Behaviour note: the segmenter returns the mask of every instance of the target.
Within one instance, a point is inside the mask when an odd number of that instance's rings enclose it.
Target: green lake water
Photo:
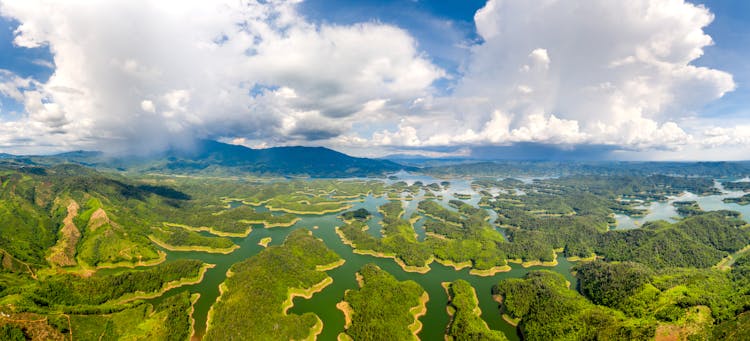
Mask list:
[[[201,252],[182,252],[165,250],[168,260],[183,259],[197,259],[217,266],[208,270],[203,281],[198,284],[177,288],[152,301],[157,303],[165,298],[185,290],[201,295],[195,306],[196,336],[201,337],[205,332],[207,313],[219,294],[218,286],[226,279],[225,274],[232,264],[248,258],[264,249],[256,243],[262,238],[272,237],[271,245],[279,245],[293,229],[304,228],[311,230],[315,236],[323,240],[327,246],[346,260],[345,265],[327,272],[335,281],[310,299],[297,298],[289,312],[297,314],[312,312],[318,315],[325,324],[319,340],[334,340],[344,327],[344,315],[334,306],[343,299],[345,290],[357,288],[355,273],[365,264],[374,263],[401,280],[414,280],[426,290],[430,297],[427,314],[420,319],[424,326],[419,336],[424,340],[441,340],[450,318],[446,311],[448,297],[440,283],[463,279],[471,283],[477,291],[484,318],[491,328],[501,330],[512,339],[518,339],[515,328],[503,321],[497,309],[498,305],[491,297],[491,287],[504,278],[521,277],[529,271],[543,267],[523,268],[519,265],[512,265],[513,270],[490,277],[469,275],[469,268],[458,271],[434,262],[427,274],[405,272],[391,259],[355,254],[351,247],[343,244],[335,231],[335,227],[344,225],[336,214],[321,215],[302,215],[300,221],[292,227],[266,229],[256,225],[248,237],[232,239],[240,248],[230,254],[212,254]],[[365,208],[375,215],[369,222],[369,232],[380,237],[380,221],[383,217],[377,211],[378,207],[388,201],[384,197],[367,196],[365,200],[354,204],[354,209]],[[453,192],[471,193],[467,181],[459,182],[447,189],[436,193],[445,196],[441,202],[446,208]],[[559,256],[559,265],[550,269],[560,272],[574,284],[574,279],[570,273],[571,264]],[[416,213],[416,206],[423,192],[412,201],[404,201],[406,219]],[[414,225],[419,239],[424,239],[423,218]],[[475,193],[469,203],[476,204],[480,197]],[[497,216],[490,212],[493,219]]]
[[[427,314],[420,319],[424,327],[419,335],[422,340],[442,340],[449,318],[446,309],[448,297],[440,283],[462,279],[466,280],[476,289],[483,318],[491,328],[503,331],[511,340],[518,340],[515,329],[504,321],[498,311],[498,304],[491,298],[491,288],[502,279],[523,277],[529,271],[539,269],[553,270],[563,275],[572,283],[571,288],[575,287],[576,280],[569,271],[573,265],[563,257],[558,257],[559,264],[554,267],[537,267],[525,268],[513,263],[511,271],[488,277],[469,275],[469,269],[457,270],[432,262],[430,272],[424,274],[405,272],[391,259],[355,254],[351,247],[343,244],[335,232],[335,227],[344,225],[335,213],[321,216],[303,215],[298,223],[291,227],[266,229],[259,226],[254,227],[249,237],[232,239],[240,248],[230,254],[212,254],[200,252],[177,252],[167,251],[167,260],[184,259],[197,259],[217,266],[208,270],[203,281],[197,284],[174,289],[163,296],[151,301],[155,303],[184,290],[202,295],[195,305],[196,336],[201,337],[205,333],[207,313],[219,294],[218,286],[225,280],[227,271],[233,264],[259,253],[263,248],[257,244],[261,238],[272,237],[271,245],[280,245],[291,230],[302,228],[310,229],[315,236],[323,240],[327,246],[346,260],[345,264],[326,273],[334,279],[333,283],[310,299],[296,298],[289,312],[297,314],[312,312],[318,315],[325,324],[319,340],[335,340],[344,327],[344,315],[334,306],[343,299],[345,290],[357,288],[355,273],[365,264],[374,263],[400,280],[414,280],[428,292]],[[675,200],[698,200],[703,210],[724,209],[740,210],[745,217],[749,216],[748,208],[733,204],[724,204],[721,199],[727,196],[738,196],[742,193],[729,193],[724,195],[697,197],[687,194],[663,203],[652,204],[650,214],[637,222],[673,217],[671,202]],[[377,207],[388,201],[384,198],[369,196],[362,202],[355,202],[353,209],[366,208],[375,215],[368,224],[370,233],[379,237],[381,216],[377,211]],[[473,193],[472,199],[465,201],[474,204],[480,199],[471,189],[467,180],[452,181],[448,189],[435,193],[445,196],[441,202],[446,206],[453,193]],[[416,212],[416,205],[422,193],[413,201],[404,201],[406,219]],[[424,238],[423,217],[414,227],[419,239]],[[408,182],[418,181],[428,184],[437,180],[416,178]],[[496,213],[489,210],[492,219],[496,218]]]

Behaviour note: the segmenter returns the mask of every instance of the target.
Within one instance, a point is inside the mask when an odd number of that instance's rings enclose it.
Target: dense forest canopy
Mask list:
[[[286,231],[266,249],[259,248],[213,275],[224,279],[219,300],[204,305],[212,308],[206,339],[219,339],[246,334],[301,339],[319,334],[324,316],[309,312],[289,313],[292,296],[308,297],[329,286],[333,279],[322,270],[341,265],[341,246],[372,260],[398,263],[403,273],[371,265],[351,270],[359,272],[363,284],[335,297],[349,305],[352,321],[342,335],[362,340],[386,333],[396,339],[412,338],[418,321],[413,315],[432,286],[399,278],[434,271],[433,261],[456,269],[469,268],[468,277],[501,275],[492,290],[477,291],[473,282],[459,280],[446,284],[447,301],[438,305],[449,317],[444,334],[454,340],[502,340],[506,335],[485,323],[495,315],[514,323],[523,339],[646,339],[666,337],[716,339],[743,338],[750,326],[747,310],[750,305],[750,229],[740,213],[729,210],[703,210],[701,196],[722,193],[712,177],[717,173],[738,171],[711,164],[689,166],[690,171],[708,170],[704,175],[687,177],[666,163],[663,174],[647,163],[641,172],[626,164],[625,170],[596,173],[586,165],[563,177],[529,180],[499,177],[444,181],[416,181],[400,179],[300,180],[232,179],[108,173],[77,165],[42,166],[4,162],[0,170],[0,310],[19,321],[43,321],[29,324],[0,322],[0,336],[5,339],[35,338],[64,339],[75,330],[76,338],[185,339],[189,336],[197,295],[188,284],[201,282],[211,264],[173,256],[183,251],[202,259],[204,253],[232,253],[271,233],[262,231]],[[674,206],[677,215],[670,221],[649,221],[634,229],[619,229],[614,215],[644,218],[652,201]],[[538,270],[541,265],[557,270],[560,256],[575,262],[573,284],[556,273]],[[719,195],[728,204],[744,204],[747,196]],[[722,181],[726,190],[744,191],[744,182]],[[500,302],[478,314],[479,303],[494,299]],[[673,199],[686,191],[698,195],[688,200]],[[524,270],[514,276],[504,272],[518,267]],[[302,225],[317,233],[313,237]]]

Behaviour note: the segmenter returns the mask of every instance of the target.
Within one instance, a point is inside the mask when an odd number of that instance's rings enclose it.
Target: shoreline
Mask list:
[[[454,322],[455,314],[456,310],[451,303],[452,303],[453,299],[450,293],[449,288],[452,282],[441,282],[441,286],[442,286],[448,298],[448,304],[446,304],[446,312],[449,316],[449,320],[444,337],[444,341],[452,341],[453,337],[449,335],[450,328]]]
[[[195,232],[207,232],[216,236],[225,237],[243,238],[248,236],[252,230],[250,227],[247,227],[244,232],[226,232],[217,230],[212,227],[201,226],[203,227],[194,227],[181,224],[171,223],[166,223],[165,221],[164,225],[183,228]]]
[[[437,239],[445,240],[449,240],[446,236],[436,233],[428,231],[426,231],[425,234],[426,237],[431,237]]]
[[[195,308],[195,304],[199,299],[201,295],[200,293],[193,293],[195,294],[191,294],[190,301],[191,299],[191,306],[189,315],[190,321],[190,327],[189,332],[190,336],[189,340],[192,341],[197,341],[201,340],[197,337],[195,330],[195,324],[196,322],[194,316]]]
[[[362,250],[358,249],[354,243],[346,237],[339,227],[335,228],[336,233],[340,238],[343,244],[350,246],[353,250],[353,253],[363,255],[367,255],[379,258],[390,258],[394,260],[404,271],[412,273],[417,273],[424,274],[428,273],[432,269],[428,266],[436,259],[433,257],[431,257],[425,266],[421,267],[417,266],[411,266],[407,265],[399,258],[394,254],[390,253],[378,252],[371,250]]]
[[[301,220],[301,218],[297,217],[295,217],[292,221],[288,222],[286,222],[270,223],[264,220],[238,220],[240,223],[253,225],[254,224],[259,224],[263,225],[264,228],[285,227],[290,227],[292,226]]]
[[[453,282],[442,282],[441,285],[444,289],[449,299],[449,303],[447,307],[453,309],[448,309],[448,314],[451,318],[451,324],[452,324],[456,309],[452,305],[454,297],[450,293],[449,287]],[[492,330],[487,323],[481,316],[482,312],[479,306],[479,300],[476,291],[476,289],[472,286],[473,297],[473,301],[475,306],[472,312],[477,317],[482,321],[484,325],[487,330]]]
[[[521,320],[517,321],[508,315],[506,314],[502,314],[502,318],[505,322],[514,327],[517,327],[520,322],[520,321]]]
[[[228,289],[226,285],[226,278],[219,286],[219,294],[213,304],[212,303],[207,314],[206,324],[203,337],[208,334],[211,324],[212,316],[215,312],[215,307],[221,300],[222,296],[226,293]],[[232,272],[230,267],[225,274],[227,278],[232,277],[234,273]]]
[[[434,257],[432,255],[427,261],[425,266],[411,266],[404,263],[400,258],[394,256],[385,258],[393,258],[394,260],[404,271],[414,273],[424,274],[428,273],[431,269],[430,264],[434,261]]]
[[[435,257],[435,262],[436,262],[444,266],[451,267],[455,270],[458,271],[465,268],[471,268],[472,264],[471,261],[460,262],[458,263],[454,262],[450,260],[443,260],[436,258]]]
[[[316,341],[318,337],[318,335],[322,333],[324,325],[323,321],[320,318],[316,313],[315,315],[317,320],[315,325],[313,325],[310,329],[310,333],[307,338],[303,339],[306,341]]]
[[[157,250],[158,258],[152,260],[142,261],[139,260],[137,263],[125,262],[126,261],[115,263],[104,263],[101,265],[97,265],[92,268],[94,269],[85,269],[82,265],[81,268],[87,272],[91,270],[92,274],[99,270],[104,269],[129,268],[146,267],[158,265],[166,261],[167,254],[161,250]],[[79,261],[79,266],[81,263]]]
[[[294,304],[293,301],[295,297],[301,297],[306,299],[310,299],[314,294],[319,292],[334,282],[333,277],[328,276],[320,282],[316,283],[311,287],[306,289],[296,288],[289,288],[288,297],[282,304],[282,313],[287,316],[288,310],[292,308]]]
[[[115,303],[122,304],[138,300],[143,300],[156,298],[161,296],[170,290],[187,285],[191,285],[199,283],[203,281],[208,270],[215,267],[215,264],[204,263],[201,267],[198,276],[193,278],[185,278],[165,283],[161,289],[157,292],[148,293],[140,292],[136,292],[124,295]],[[135,295],[129,297],[127,295]]]
[[[542,261],[538,260],[528,261],[524,261],[521,259],[508,259],[507,262],[509,263],[520,264],[522,267],[527,268],[535,266],[549,267],[553,267],[558,265],[557,257],[558,257],[557,253],[554,253],[554,259],[551,261]]]
[[[411,330],[413,335],[416,340],[419,340],[418,334],[420,333],[423,327],[423,323],[418,319],[427,313],[427,309],[426,305],[429,300],[429,296],[427,292],[428,291],[424,291],[420,298],[420,303],[416,307],[412,307],[409,311],[411,313],[415,320],[412,324],[409,325],[409,329]]]
[[[346,261],[345,259],[341,258],[340,260],[329,264],[320,265],[316,265],[316,269],[314,270],[321,272],[328,271],[334,269],[343,265]]]
[[[428,217],[440,222],[451,225],[459,227],[461,227],[461,225],[459,223],[451,222],[439,217],[433,215],[428,213],[423,210],[417,209],[418,212],[422,214],[424,215],[422,216]]]
[[[267,205],[265,206],[271,211],[278,211],[295,214],[306,215],[322,215],[344,211],[349,209],[353,207],[353,205],[349,204],[339,208],[335,209],[331,209],[319,211],[297,211],[292,209],[282,208],[277,208]],[[313,206],[315,205],[310,205]]]
[[[152,242],[161,247],[165,249],[170,251],[185,252],[201,252],[212,253],[229,254],[240,248],[240,246],[234,243],[233,246],[228,248],[217,248],[206,246],[177,246],[165,243],[157,238],[153,235],[149,235],[148,237]]]
[[[519,317],[519,319],[515,319],[504,313],[501,316],[504,321],[510,325],[514,327],[517,327],[521,320]],[[501,305],[503,304],[503,300],[501,295],[492,295],[492,299],[496,302]]]
[[[512,269],[508,264],[501,266],[496,266],[489,269],[484,270],[480,270],[474,269],[470,270],[469,273],[471,275],[484,277],[488,277],[496,275],[498,273],[511,271]]]
[[[567,260],[570,262],[588,262],[596,260],[597,256],[596,254],[592,254],[591,256],[583,258],[578,256],[575,256],[567,257]]]
[[[353,309],[351,307],[344,299],[336,304],[336,308],[341,311],[344,315],[345,320],[344,331],[350,327],[352,322]],[[345,335],[345,332],[341,332],[344,333]]]
[[[265,237],[261,239],[260,240],[257,244],[263,247],[263,248],[267,248],[269,244],[272,240],[272,237]]]

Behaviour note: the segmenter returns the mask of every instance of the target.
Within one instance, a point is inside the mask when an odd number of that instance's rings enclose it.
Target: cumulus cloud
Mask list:
[[[55,71],[48,81],[31,89],[17,78],[9,85],[4,74],[0,91],[25,105],[27,117],[15,125],[26,125],[26,131],[56,129],[59,139],[72,144],[90,143],[95,148],[124,148],[134,151],[156,150],[179,144],[194,137],[242,137],[273,140],[276,144],[292,139],[304,140],[330,138],[349,128],[357,115],[374,108],[382,100],[396,106],[427,94],[433,81],[445,74],[417,50],[417,43],[406,31],[389,25],[370,23],[347,26],[310,24],[296,10],[297,1],[110,1],[99,4],[81,0],[60,2],[17,0],[0,1],[0,13],[19,22],[14,41],[17,46],[29,48],[48,46],[53,55]]]
[[[19,102],[23,101],[24,97],[23,92],[28,90],[37,85],[37,82],[30,78],[23,78],[18,76],[7,70],[0,69],[0,95],[7,97]]]
[[[730,73],[693,65],[713,39],[702,30],[714,20],[708,9],[679,0],[588,1],[584,0],[490,0],[475,15],[476,30],[482,41],[472,45],[459,74],[448,75],[419,50],[419,43],[402,28],[375,22],[350,25],[313,24],[297,12],[299,0],[179,1],[114,0],[99,4],[82,0],[60,1],[0,0],[0,13],[19,22],[13,43],[21,47],[49,46],[54,58],[54,73],[45,84],[0,71],[0,94],[25,105],[25,118],[0,123],[1,144],[21,143],[47,145],[54,135],[55,144],[141,151],[165,149],[197,137],[216,138],[262,146],[295,143],[325,144],[333,147],[426,148],[449,146],[505,145],[526,142],[569,145],[588,144],[617,146],[629,150],[655,149],[664,150],[731,143],[722,136],[731,135],[744,142],[746,130],[721,128],[708,131],[685,130],[683,119],[697,116],[701,107],[736,88]],[[450,94],[433,89],[434,81],[445,77],[456,81]]]
[[[475,16],[476,28],[483,41],[472,48],[470,59],[452,97],[435,101],[442,110],[455,112],[456,116],[447,118],[444,125],[430,129],[422,129],[414,136],[412,129],[425,123],[415,119],[412,125],[401,124],[396,132],[380,132],[374,135],[375,141],[385,144],[406,140],[412,145],[489,144],[521,142],[576,144],[583,143],[617,145],[627,149],[661,148],[672,149],[695,142],[693,136],[680,127],[679,122],[684,116],[695,115],[695,111],[735,88],[732,76],[727,72],[691,65],[713,41],[703,30],[714,18],[707,8],[680,1],[645,0],[592,2],[583,0],[559,1],[490,0]]]
[[[750,146],[750,125],[738,125],[730,128],[714,127],[705,130],[702,134],[706,137],[701,141],[704,146],[710,148],[725,146]]]

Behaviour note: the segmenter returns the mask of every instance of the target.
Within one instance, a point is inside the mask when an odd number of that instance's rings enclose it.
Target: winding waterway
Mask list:
[[[515,328],[503,320],[497,311],[498,305],[491,297],[491,287],[503,279],[523,277],[529,271],[539,269],[553,270],[563,275],[575,286],[575,279],[570,272],[572,264],[563,257],[558,257],[558,265],[554,267],[536,267],[524,268],[517,264],[511,264],[512,270],[489,277],[482,277],[469,274],[469,269],[455,270],[435,262],[430,265],[431,270],[425,274],[406,272],[391,259],[353,253],[352,248],[342,243],[335,231],[335,227],[343,225],[337,213],[320,216],[310,215],[300,215],[301,220],[291,227],[266,229],[255,225],[249,236],[232,240],[241,247],[230,254],[213,254],[198,252],[166,251],[168,260],[183,259],[197,259],[217,266],[208,271],[202,282],[172,290],[151,302],[156,303],[165,298],[185,290],[201,295],[195,306],[195,339],[199,339],[205,334],[207,313],[219,294],[219,284],[225,280],[227,270],[235,263],[257,254],[264,248],[257,244],[262,238],[272,237],[271,245],[279,245],[293,229],[304,228],[311,230],[315,236],[323,240],[327,246],[347,261],[344,265],[327,272],[335,281],[310,299],[296,298],[290,313],[300,314],[306,312],[312,312],[318,315],[324,323],[324,328],[318,340],[334,340],[344,327],[344,315],[334,306],[343,298],[345,290],[357,288],[355,273],[365,264],[374,263],[400,280],[413,280],[418,283],[428,292],[430,299],[427,305],[427,314],[420,319],[424,326],[419,335],[422,340],[442,340],[449,318],[446,309],[448,298],[442,286],[442,282],[464,279],[476,289],[483,318],[491,328],[503,331],[511,340],[519,340]],[[671,203],[677,200],[696,200],[704,210],[730,209],[742,212],[744,217],[750,216],[750,207],[724,203],[720,200],[729,196],[741,196],[742,192],[729,192],[724,194],[700,197],[687,193],[664,202],[651,203],[650,213],[644,217],[634,219],[618,216],[619,228],[635,228],[647,220],[670,219],[677,216]],[[365,208],[376,215],[369,223],[369,232],[377,236],[381,233],[379,221],[382,217],[376,209],[388,200],[381,197],[366,196],[364,201],[355,203],[353,209]],[[472,193],[472,198],[465,201],[475,205],[480,196],[472,190],[468,180],[451,180],[451,185],[437,194],[443,196],[442,203],[447,206],[447,202],[453,198],[453,193]],[[423,176],[407,177],[400,173],[399,178],[410,183],[421,181],[425,184],[443,181]],[[404,201],[406,219],[415,213],[417,203],[421,198],[422,192],[412,201]],[[423,218],[414,225],[419,239],[424,239]],[[496,217],[495,212],[489,210],[493,222]]]

